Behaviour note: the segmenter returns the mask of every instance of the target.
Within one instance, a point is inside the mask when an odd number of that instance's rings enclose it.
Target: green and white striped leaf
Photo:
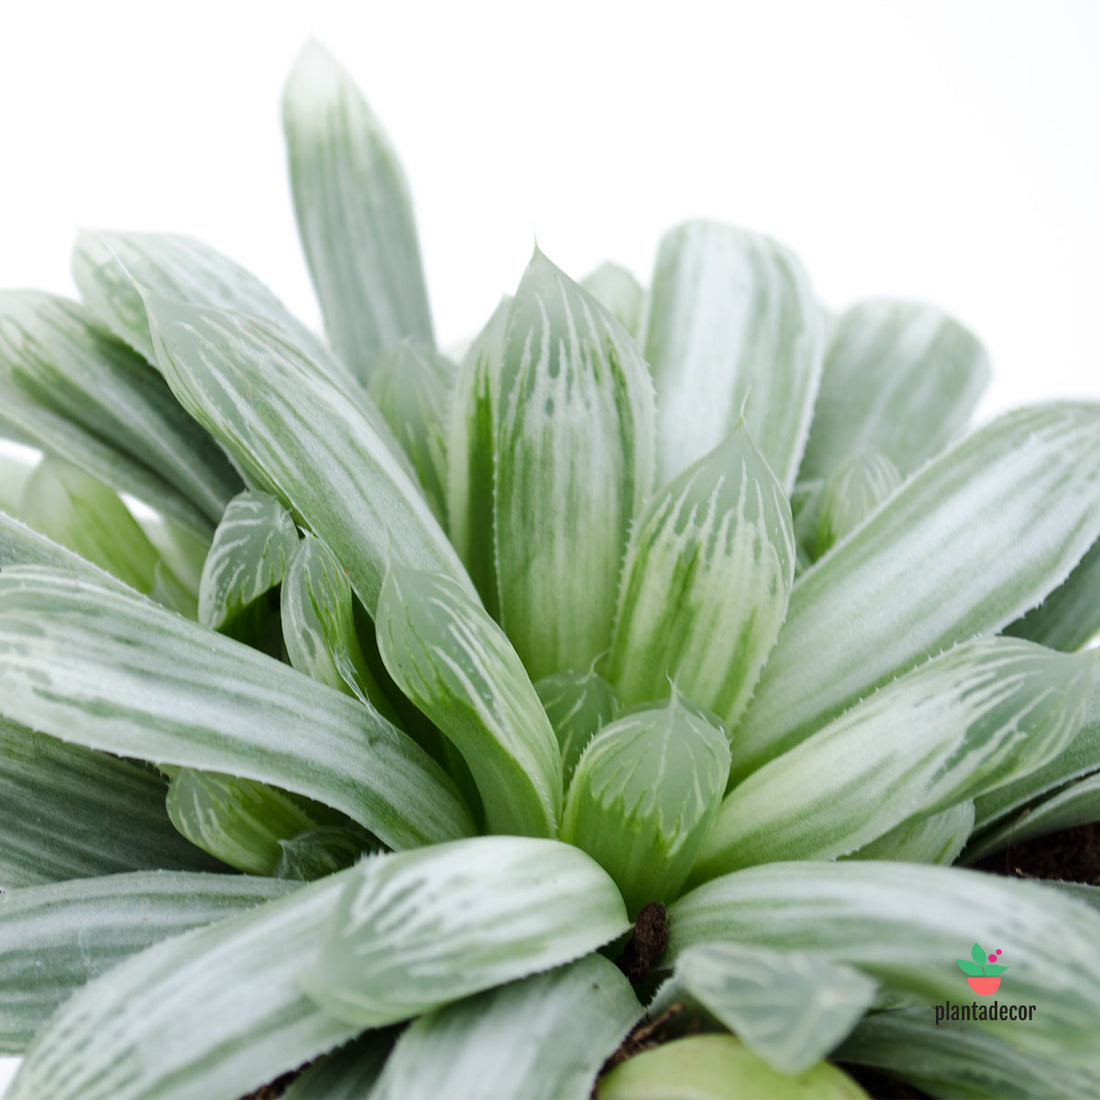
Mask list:
[[[954,864],[965,846],[973,830],[975,817],[974,801],[966,800],[939,812],[917,814],[852,853],[850,858],[941,864],[947,866]]]
[[[31,567],[16,567],[0,572],[0,711],[10,719],[84,746],[169,764],[227,773],[267,782],[341,810],[392,847],[416,846],[469,834],[474,826],[454,787],[438,766],[409,738],[370,709],[253,650],[140,599],[75,576]]]
[[[177,870],[216,870],[219,866],[177,834],[165,812],[166,781],[152,768],[61,742],[0,718],[0,890],[127,871],[162,868]]]
[[[634,528],[627,551],[607,675],[624,705],[665,697],[674,683],[686,696],[717,714],[731,733],[735,729],[783,623],[794,578],[795,550],[790,508],[785,493],[742,424],[712,452],[686,470],[656,495]]]
[[[852,454],[839,463],[824,482],[813,541],[814,557],[819,557],[854,530],[870,515],[901,485],[902,478],[895,465],[881,452],[866,448]]]
[[[882,453],[906,476],[962,435],[991,374],[985,349],[971,332],[935,307],[928,304],[885,300],[860,302],[842,313],[831,326],[823,373],[800,475],[803,480],[829,477],[851,452],[869,447]]]
[[[368,390],[413,465],[424,493],[441,525],[447,522],[446,488],[448,483],[447,435],[452,394],[459,368],[429,346],[403,340],[382,356],[371,376]]]
[[[132,592],[122,581],[18,520],[0,511],[0,569],[16,565],[34,565],[54,568],[85,577],[104,586],[127,592]]]
[[[653,484],[654,416],[652,385],[646,365],[629,335],[611,314],[536,250],[520,284],[512,308],[501,374],[494,513],[501,621],[534,680],[563,671],[585,670],[610,644],[618,580],[630,525],[638,515]]]
[[[1058,1058],[1042,1059],[1020,1049],[1011,1038],[999,1039],[966,1023],[938,1025],[927,1008],[874,1013],[865,1018],[834,1055],[843,1062],[875,1067],[891,1077],[908,1083],[929,1095],[970,1100],[988,1100],[991,1096],[1008,1100],[1031,1100],[1038,1096],[1054,1100],[1075,1100],[1100,1094],[1100,1069],[1064,1065]]]
[[[644,329],[644,353],[653,371],[658,407],[658,484],[666,484],[723,441],[742,419],[784,488],[792,487],[810,425],[820,375],[824,345],[824,318],[801,264],[790,251],[770,238],[713,222],[692,221],[671,230],[661,242],[652,280]]]
[[[638,339],[645,305],[645,290],[631,272],[620,264],[608,261],[603,263],[581,281],[582,288],[604,305],[619,321],[632,337]]]
[[[0,893],[0,1053],[21,1053],[59,1005],[75,991],[125,959],[164,939],[230,917],[294,890],[297,884],[239,876],[161,871],[126,874],[108,874],[89,879],[26,888]]]
[[[351,870],[316,963],[301,974],[306,990],[329,1012],[361,1028],[392,1024],[467,996],[578,959],[625,932],[629,927],[623,902],[610,878],[583,852],[559,841],[526,837],[488,836],[368,859]]]
[[[997,419],[924,467],[857,531],[802,576],[793,588],[787,618],[733,745],[733,774],[739,778],[791,747],[871,690],[960,640],[998,631],[1058,586],[1100,533],[1100,405],[1055,404],[1018,410]]]
[[[298,546],[282,581],[280,610],[284,645],[291,663],[294,667],[327,685],[369,703],[390,720],[396,721],[396,713],[372,674],[363,651],[355,625],[354,598],[347,575],[327,546],[308,533]]]
[[[378,843],[363,830],[349,822],[344,825],[319,825],[279,841],[280,852],[271,872],[275,878],[313,881],[352,866],[366,853],[380,851]]]
[[[512,299],[506,296],[468,349],[459,368],[452,399],[447,436],[448,471],[447,494],[448,531],[453,544],[473,580],[487,610],[497,618],[499,610],[494,533],[494,494],[499,392]]]
[[[202,572],[199,595],[199,623],[211,629],[221,629],[245,608],[281,582],[291,559],[298,549],[299,538],[296,524],[275,496],[247,489],[230,501],[219,523]]]
[[[1095,1023],[1100,1005],[1100,913],[1040,885],[951,868],[871,861],[772,863],[716,878],[679,899],[668,911],[669,944],[663,961],[673,967],[684,950],[698,943],[729,942],[779,949],[804,949],[863,970],[879,981],[887,993],[905,994],[926,1003],[973,999],[954,960],[976,940],[1000,946],[1012,977],[997,994],[999,1003],[1038,1005],[1028,1027],[1001,1021],[974,1022],[971,1026],[1003,1036],[1021,1049],[1071,1065],[1096,1064]]]
[[[614,691],[609,683],[593,671],[582,673],[574,672],[560,673],[540,680],[534,686],[557,738],[562,756],[563,788],[567,790],[576,766],[585,747],[594,734],[616,718],[619,707]]]
[[[432,324],[410,196],[404,175],[390,142],[349,75],[322,46],[311,40],[299,55],[283,94],[283,122],[291,184],[299,233],[332,345],[358,378],[367,381],[381,352],[406,336],[434,344]]]
[[[548,837],[556,835],[562,803],[562,765],[557,739],[521,662],[505,634],[477,602],[447,576],[394,569],[387,577],[377,607],[377,643],[387,670],[402,691],[458,749],[474,777],[492,832]]]
[[[828,859],[851,853],[917,814],[944,810],[1039,768],[1063,749],[1077,730],[1097,677],[1097,654],[1063,655],[1029,643],[991,637],[964,644],[886,685],[805,740],[744,779],[725,799],[692,877],[695,883],[751,864],[794,859]]]
[[[232,1100],[352,1038],[359,1030],[318,1009],[301,991],[297,976],[316,956],[318,939],[346,881],[346,873],[328,878],[238,916],[174,938],[141,952],[87,985],[61,1007],[31,1045],[5,1100],[135,1100],[156,1096],[157,1100]]]
[[[414,1097],[447,1097],[451,1100],[499,1100],[505,1096],[529,1100],[589,1100],[598,1072],[644,1012],[630,984],[614,964],[596,953],[563,967],[518,981],[444,1007],[419,1018],[402,1034],[371,1096],[371,1100],[407,1100]]]
[[[220,440],[247,473],[254,486],[275,494],[294,517],[324,540],[347,571],[353,588],[372,616],[388,564],[443,571],[473,591],[468,576],[414,481],[370,422],[270,323],[240,314],[199,308],[147,297],[150,325],[161,368],[181,403]]]
[[[657,707],[633,710],[602,729],[592,738],[579,760],[570,786],[561,828],[561,838],[588,852],[615,880],[633,918],[646,903],[670,901],[684,882],[715,820],[728,777],[729,749],[725,732],[713,716],[674,693],[667,703]]]
[[[8,291],[0,295],[0,394],[3,398],[0,420],[15,427],[24,438],[78,466],[120,492],[129,493],[195,532],[206,536],[228,500],[241,486],[240,478],[208,435],[181,409],[164,382],[146,362],[100,328],[79,304],[41,293]]]
[[[875,1000],[876,983],[854,968],[824,959],[808,951],[776,951],[730,943],[700,943],[681,951],[672,975],[646,1011],[653,1020],[673,1004],[688,1002],[735,1034],[754,1053],[781,1074],[799,1075],[823,1059],[850,1031]]]
[[[1084,647],[1100,632],[1100,540],[1097,540],[1066,579],[1064,583],[1048,595],[1041,604],[1004,629],[1006,634],[1031,640],[1059,650],[1074,651]]]
[[[282,1100],[361,1100],[371,1095],[394,1044],[397,1028],[367,1032],[336,1050],[313,1061],[290,1083],[282,1094]]]

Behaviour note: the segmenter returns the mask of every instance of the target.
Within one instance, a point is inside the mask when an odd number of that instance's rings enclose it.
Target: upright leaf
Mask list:
[[[618,701],[610,684],[593,671],[582,673],[570,672],[556,674],[538,681],[534,686],[557,738],[561,750],[564,788],[567,789],[581,754],[591,737],[615,718],[618,712]]]
[[[610,643],[617,585],[629,528],[650,490],[653,479],[653,394],[648,371],[631,338],[612,315],[537,251],[520,284],[512,308],[501,375],[494,514],[501,620],[533,678],[587,667]]]
[[[850,455],[833,470],[822,486],[822,498],[817,511],[817,519],[813,542],[814,557],[819,557],[854,530],[886,500],[901,484],[902,478],[894,464],[880,451],[865,448]]]
[[[1005,628],[1006,634],[1031,640],[1059,650],[1074,651],[1087,645],[1100,631],[1100,539],[1098,539],[1061,585],[1049,594],[1041,604]]]
[[[311,41],[300,54],[284,91],[283,122],[298,229],[332,344],[357,376],[366,382],[381,352],[406,336],[433,343],[432,325],[410,197],[401,167],[387,138],[350,77],[320,45]]]
[[[958,641],[1000,630],[1060,583],[1100,533],[1100,406],[1057,404],[1023,409],[1002,416],[922,468],[871,519],[795,582],[786,621],[733,745],[734,775],[740,777],[789,748],[871,690]]]
[[[638,339],[645,303],[645,290],[631,272],[621,265],[613,262],[604,262],[581,281],[581,286],[608,309],[620,322],[632,337]]]
[[[792,486],[809,428],[820,375],[824,337],[823,316],[801,264],[785,247],[766,237],[712,222],[694,221],[671,230],[660,243],[644,327],[644,355],[652,367],[658,406],[658,482],[665,485],[724,440],[742,419],[786,490]]]

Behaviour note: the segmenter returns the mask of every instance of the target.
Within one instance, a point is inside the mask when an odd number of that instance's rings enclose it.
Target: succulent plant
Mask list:
[[[967,432],[989,369],[979,340],[936,307],[881,300],[827,317],[795,255],[769,237],[704,221],[678,226],[663,239],[648,288],[612,264],[577,284],[537,250],[520,282],[457,361],[436,348],[407,187],[389,143],[350,79],[319,46],[307,47],[286,86],[284,118],[297,222],[324,316],[325,340],[297,321],[259,281],[211,247],[174,235],[82,232],[72,262],[81,303],[31,291],[0,294],[0,427],[44,454],[32,471],[5,457],[0,474],[0,1049],[24,1058],[10,1098],[235,1097],[300,1068],[286,1096],[558,1098],[772,1094],[860,1095],[858,1086],[825,1060],[870,1064],[941,1095],[1091,1094],[1100,1090],[1100,904],[1095,887],[1012,881],[958,867],[1027,834],[1100,818],[1100,692],[1090,640],[1100,627],[1100,406],[1064,403],[1021,409]],[[955,960],[975,940],[999,943],[1014,962],[999,997],[1036,1011],[939,1029],[932,1004],[967,992]]]

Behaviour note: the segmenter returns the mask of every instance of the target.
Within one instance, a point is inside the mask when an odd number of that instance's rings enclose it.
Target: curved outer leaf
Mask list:
[[[385,572],[390,563],[445,572],[473,592],[471,581],[419,490],[383,439],[357,409],[270,323],[240,314],[190,306],[150,296],[146,299],[151,329],[161,368],[181,403],[223,443],[257,486],[275,494],[296,518],[326,542],[348,573],[354,590],[372,616]]]
[[[878,690],[803,742],[750,775],[725,799],[692,877],[695,882],[752,864],[791,859],[826,859],[847,854],[889,831],[914,814],[938,811],[1002,785],[1052,759],[1077,730],[1096,677],[1097,655],[1064,656],[1029,643],[992,637],[961,645]]]
[[[563,967],[510,984],[441,1008],[418,1019],[403,1033],[385,1067],[370,1100],[408,1100],[412,1097],[447,1097],[451,1100],[499,1100],[504,1097],[521,1097],[525,1100],[589,1100],[598,1072],[644,1012],[630,984],[616,966],[597,953]]]
[[[997,997],[1001,1003],[1038,1005],[1026,1027],[1006,1021],[977,1021],[971,1025],[1003,1036],[1021,1049],[1074,1065],[1096,1065],[1095,1024],[1100,1005],[1100,914],[1043,886],[950,868],[871,861],[775,863],[719,877],[684,896],[669,908],[667,964],[674,966],[682,951],[697,943],[722,941],[782,949],[805,949],[868,972],[889,992],[904,993],[925,1002],[973,1000],[954,960],[975,939],[1001,947],[1012,968]]]
[[[1059,584],[1100,533],[1100,405],[1057,404],[1023,409],[1003,416],[936,459],[908,481],[871,519],[795,582],[787,618],[733,746],[733,773],[739,778],[794,745],[872,689],[961,640],[999,630]]]
[[[1031,640],[1059,650],[1074,651],[1087,645],[1100,630],[1100,540],[1097,540],[1062,584],[1048,595],[1044,602],[1005,628],[1006,634]]]
[[[526,671],[505,634],[477,602],[446,576],[395,569],[388,574],[377,607],[377,642],[387,670],[404,693],[458,749],[470,769],[486,811],[490,831],[533,836],[556,836],[562,801],[562,764],[557,740]]]
[[[581,281],[582,288],[604,305],[619,321],[632,337],[638,339],[645,303],[645,290],[631,272],[621,265],[613,262],[604,262]]]
[[[364,1029],[404,1020],[469,995],[577,959],[625,932],[629,926],[621,897],[609,877],[582,851],[554,840],[491,835],[408,852],[367,858],[355,868],[342,892],[318,960],[301,975],[307,990],[327,1011]]]
[[[937,308],[928,304],[886,300],[860,302],[842,313],[831,326],[822,379],[799,477],[804,480],[829,476],[851,452],[867,447],[880,451],[906,476],[962,434],[991,375],[985,350],[972,333]]]
[[[584,670],[610,643],[620,568],[630,526],[643,505],[653,483],[654,417],[652,382],[632,338],[612,315],[536,250],[520,284],[512,308],[501,375],[494,513],[501,621],[534,680],[559,672]]]
[[[580,758],[570,787],[560,837],[588,852],[615,880],[633,918],[645,903],[670,901],[683,883],[714,822],[728,777],[729,751],[725,732],[713,716],[674,694],[665,705],[629,712],[602,729],[588,744]]]
[[[975,815],[974,801],[963,801],[944,810],[928,814],[918,814],[853,852],[849,858],[901,861],[950,865],[955,863],[973,830]]]
[[[820,375],[824,345],[824,318],[802,266],[791,252],[770,238],[715,223],[694,220],[672,230],[662,239],[654,271],[644,328],[644,352],[653,370],[658,406],[658,483],[665,484],[725,439],[742,418],[785,489],[792,487],[809,429]]]
[[[133,1100],[155,1097],[159,1100],[231,1100],[353,1037],[358,1030],[319,1010],[300,990],[297,974],[317,953],[317,939],[331,913],[350,871],[330,877],[243,914],[151,947],[89,983],[59,1009],[31,1046],[5,1100]]]
[[[611,685],[594,671],[585,673],[567,672],[544,678],[533,685],[557,737],[562,757],[563,787],[567,789],[582,751],[592,736],[615,718],[618,712],[618,702]]]
[[[37,445],[70,461],[120,491],[131,494],[199,534],[207,534],[231,496],[241,487],[240,479],[208,435],[181,409],[162,379],[144,360],[105,333],[78,304],[35,291],[0,293],[0,393],[4,397],[0,421],[11,423]]]
[[[310,41],[299,55],[283,94],[283,122],[291,184],[299,232],[331,342],[356,375],[366,381],[380,353],[405,336],[435,343],[410,196],[401,167],[388,139],[348,74],[319,44]]]
[[[801,1074],[826,1057],[871,1006],[877,989],[875,982],[857,970],[802,951],[779,951],[720,942],[697,944],[682,951],[672,974],[646,1012],[654,1020],[674,1003],[693,1002],[735,1034],[754,1053],[781,1074]]]
[[[902,479],[897,467],[881,452],[871,449],[863,449],[852,454],[835,468],[824,482],[813,542],[814,556],[819,557],[855,529],[871,514],[900,486]]]
[[[247,489],[230,501],[219,523],[203,569],[200,585],[198,614],[201,625],[218,630],[241,610],[281,582],[289,562],[298,549],[299,537],[295,523],[275,496]]]
[[[630,534],[607,673],[622,703],[630,704],[667,696],[673,682],[687,697],[717,714],[731,734],[744,710],[784,620],[794,576],[795,550],[790,508],[785,493],[742,425],[727,439],[656,495]]]
[[[0,1037],[0,1052],[20,1053],[52,1014],[74,991],[129,956],[163,940],[234,915],[295,890],[298,884],[233,875],[155,871],[112,875],[16,890],[0,894]]]
[[[166,781],[151,768],[56,740],[0,719],[0,890],[76,878],[143,869],[214,870],[219,866],[177,834],[165,812]]]
[[[0,511],[0,570],[15,565],[34,565],[54,568],[87,578],[105,587],[132,593],[131,589],[116,577],[12,517]]]
[[[512,299],[504,297],[461,361],[455,384],[447,430],[448,477],[447,488],[448,529],[452,543],[469,572],[489,612],[499,618],[499,609],[494,534],[494,489],[500,376]]]
[[[172,764],[228,773],[273,784],[340,809],[392,847],[414,846],[469,834],[473,825],[449,778],[413,741],[373,711],[262,654],[144,601],[76,577],[29,566],[0,572],[0,710],[11,719],[85,746]]]

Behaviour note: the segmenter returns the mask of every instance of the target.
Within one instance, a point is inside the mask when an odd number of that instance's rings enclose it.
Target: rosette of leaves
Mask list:
[[[695,221],[664,237],[648,288],[614,265],[577,284],[540,253],[458,363],[436,349],[407,187],[388,140],[347,76],[320,47],[308,46],[287,84],[284,117],[297,221],[325,320],[324,340],[299,323],[257,279],[211,248],[182,236],[84,232],[72,257],[80,303],[28,291],[0,296],[0,421],[7,436],[46,455],[32,472],[5,458],[0,490],[0,1050],[24,1057],[10,1098],[236,1097],[305,1065],[287,1096],[466,1097],[731,1096],[762,1086],[853,1096],[858,1086],[826,1063],[836,1051],[947,1094],[997,1095],[1017,1081],[1042,1081],[1047,1094],[1097,1091],[1100,929],[1095,890],[997,879],[951,865],[1030,833],[1100,816],[1100,692],[1090,640],[1100,625],[1100,407],[1077,402],[1022,409],[967,431],[989,369],[977,339],[935,307],[884,301],[855,305],[828,326],[802,266],[788,249],[756,233]],[[960,993],[955,957],[977,936],[1012,954],[1002,997],[1039,1006],[1028,1026],[981,1021],[964,1037],[927,1026],[932,1003]],[[697,1035],[600,1071],[645,1016]],[[617,968],[639,913],[658,936]]]

